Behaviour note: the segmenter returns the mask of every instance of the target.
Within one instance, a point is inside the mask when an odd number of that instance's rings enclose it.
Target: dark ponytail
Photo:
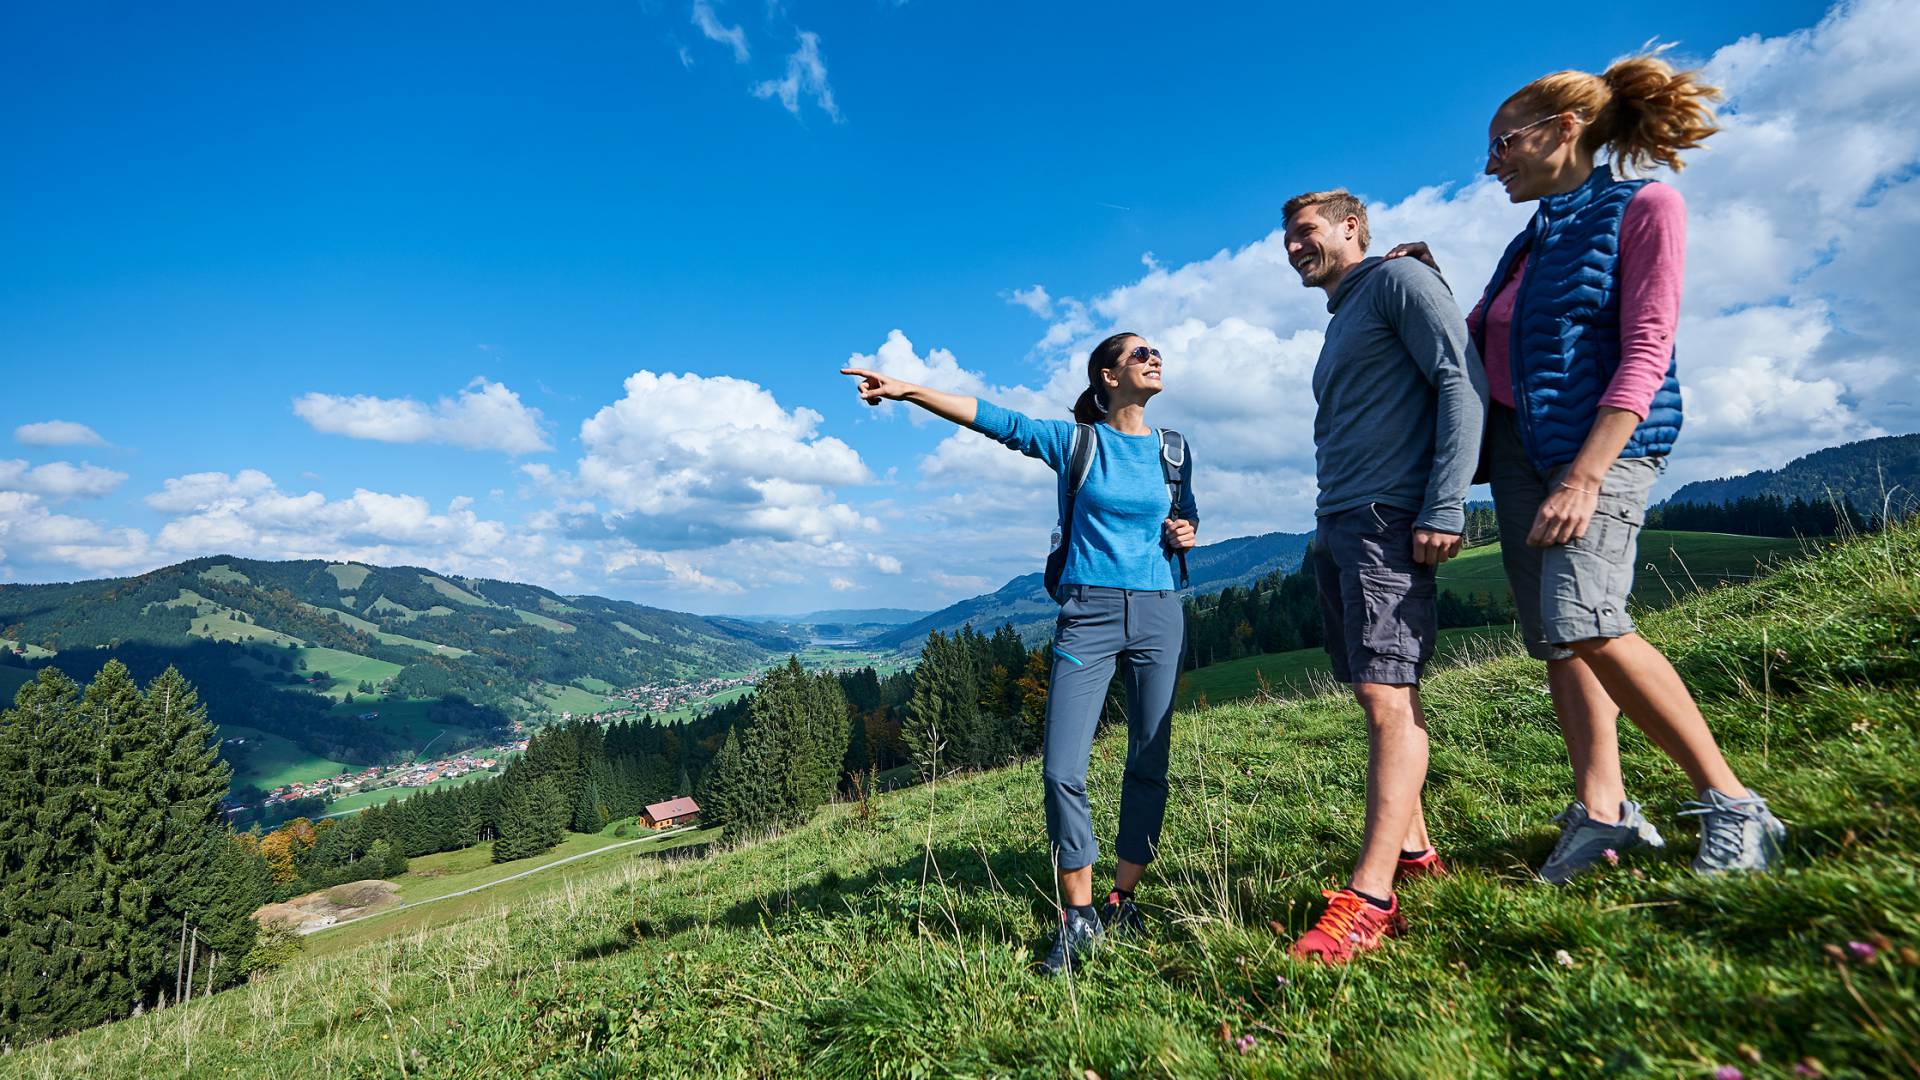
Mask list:
[[[1079,397],[1073,407],[1073,415],[1076,423],[1092,425],[1101,422],[1107,414],[1106,389],[1100,380],[1100,373],[1118,365],[1124,356],[1124,344],[1127,340],[1139,336],[1131,332],[1120,332],[1109,336],[1094,347],[1089,356],[1087,368],[1088,387]]]

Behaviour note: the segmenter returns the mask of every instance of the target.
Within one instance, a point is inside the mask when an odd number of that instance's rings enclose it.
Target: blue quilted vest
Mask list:
[[[1597,418],[1597,408],[1620,362],[1620,322],[1619,237],[1626,206],[1647,180],[1619,180],[1603,165],[1577,190],[1543,198],[1529,225],[1507,246],[1482,300],[1483,312],[1507,281],[1519,256],[1528,255],[1514,310],[1509,355],[1518,427],[1531,464],[1544,471],[1574,460]],[[1621,457],[1663,456],[1670,451],[1683,423],[1676,360],[1672,360],[1644,421],[1637,426]],[[1484,352],[1485,323],[1481,319],[1473,332],[1475,346]]]

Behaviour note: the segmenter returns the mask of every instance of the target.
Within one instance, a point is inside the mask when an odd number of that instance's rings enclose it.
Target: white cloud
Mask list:
[[[51,420],[19,425],[14,430],[14,439],[22,445],[37,446],[71,446],[82,445],[103,447],[109,445],[106,440],[90,427],[77,422],[62,420]]]
[[[90,574],[113,573],[144,565],[148,559],[146,535],[138,529],[107,527],[88,519],[55,513],[47,509],[39,495],[28,492],[0,490],[0,559],[16,565],[23,563],[78,568]]]
[[[1013,290],[1005,296],[1009,302],[1025,308],[1038,317],[1047,318],[1053,314],[1053,301],[1048,292],[1042,285],[1036,284],[1026,288]]]
[[[737,63],[747,63],[750,54],[744,30],[740,25],[729,26],[721,22],[710,0],[694,0],[691,13],[692,24],[708,39],[727,46],[731,49]],[[690,57],[683,48],[681,54],[683,64],[691,64]]]
[[[816,433],[822,416],[806,408],[784,410],[769,392],[753,382],[724,376],[677,375],[638,371],[624,381],[625,396],[582,423],[580,438],[586,449],[573,481],[580,493],[601,503],[607,511],[593,522],[575,521],[576,529],[624,535],[653,550],[706,548],[744,537],[823,542],[870,531],[875,523],[845,504],[834,501],[832,487],[871,481],[867,467],[846,442]]]
[[[809,31],[798,31],[798,49],[787,56],[785,73],[780,79],[763,81],[754,85],[751,93],[762,99],[777,99],[785,109],[797,117],[801,115],[801,101],[803,96],[812,100],[819,109],[837,123],[843,119],[835,101],[828,79],[828,73],[820,53],[818,35]]]
[[[523,404],[518,394],[501,384],[477,377],[454,398],[442,398],[432,405],[409,398],[383,398],[367,395],[343,396],[312,392],[294,400],[293,411],[317,431],[389,443],[444,443],[471,449],[496,450],[515,455],[552,449],[542,430],[540,410]]]
[[[62,461],[33,466],[23,459],[0,460],[0,490],[30,493],[57,499],[102,497],[117,489],[127,478],[127,474],[86,463],[77,465]]]

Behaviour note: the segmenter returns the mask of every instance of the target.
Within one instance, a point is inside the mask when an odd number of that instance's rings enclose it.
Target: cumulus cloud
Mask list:
[[[14,431],[14,439],[22,445],[37,446],[108,446],[108,442],[89,426],[76,422],[61,419],[18,425]]]
[[[785,73],[781,78],[758,83],[751,89],[754,96],[764,99],[777,99],[784,108],[798,118],[801,114],[801,104],[803,97],[812,101],[815,106],[837,123],[843,120],[834,98],[828,78],[828,73],[820,52],[818,35],[811,31],[798,31],[798,48],[787,57]]]
[[[731,50],[737,63],[747,63],[750,53],[744,30],[740,25],[728,26],[720,20],[710,0],[694,0],[691,13],[692,24],[709,40],[728,46]],[[690,66],[691,58],[683,48],[681,53],[682,63]]]
[[[603,408],[582,424],[580,437],[586,451],[571,481],[579,492],[606,508],[598,517],[578,516],[571,526],[581,535],[623,535],[652,550],[712,547],[743,536],[822,543],[871,530],[873,522],[832,496],[834,485],[868,483],[872,476],[856,452],[843,441],[817,433],[822,416],[806,408],[783,409],[769,391],[752,382],[731,377],[663,374],[642,370],[625,380],[625,397]]]
[[[86,463],[77,465],[62,461],[33,466],[23,459],[0,460],[0,491],[24,492],[55,499],[103,497],[116,489],[128,478],[124,473]]]
[[[78,568],[92,574],[111,573],[143,566],[149,559],[147,536],[138,529],[105,526],[89,519],[52,512],[38,494],[16,490],[0,490],[0,561]]]
[[[1009,302],[1025,308],[1037,316],[1045,319],[1053,314],[1053,301],[1048,292],[1042,285],[1036,284],[1026,288],[1013,290],[1005,296]]]
[[[552,449],[543,431],[541,411],[523,403],[518,394],[501,384],[477,377],[453,398],[444,397],[430,405],[411,398],[384,398],[368,395],[343,396],[312,392],[294,400],[293,412],[319,432],[391,443],[443,443],[471,449],[495,450],[516,455]]]

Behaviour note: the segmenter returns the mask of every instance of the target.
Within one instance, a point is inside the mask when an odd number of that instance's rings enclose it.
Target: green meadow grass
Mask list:
[[[318,756],[280,735],[240,725],[226,725],[219,730],[223,738],[241,737],[247,740],[244,766],[234,777],[236,786],[250,783],[268,791],[285,784],[315,780],[338,775],[353,766]]]
[[[1715,533],[1643,530],[1638,541],[1638,570],[1632,599],[1643,606],[1663,607],[1698,589],[1747,581],[1776,561],[1802,554],[1818,541],[1757,537]],[[1440,587],[1462,595],[1507,597],[1509,589],[1500,554],[1499,543],[1469,549],[1440,568]]]
[[[395,914],[397,934],[299,960],[243,989],[0,1056],[0,1073],[25,1076],[137,1076],[1034,1077],[1552,1076],[1705,1077],[1724,1065],[1779,1078],[1810,1056],[1830,1076],[1910,1075],[1920,1069],[1920,967],[1901,963],[1920,913],[1920,527],[1906,527],[1791,562],[1756,584],[1708,592],[1642,621],[1694,688],[1733,763],[1793,828],[1781,871],[1765,876],[1702,880],[1687,869],[1695,832],[1675,813],[1690,794],[1680,773],[1631,731],[1622,749],[1630,790],[1669,837],[1669,850],[1553,889],[1531,882],[1571,783],[1538,665],[1514,656],[1438,671],[1424,687],[1434,737],[1427,820],[1456,873],[1403,890],[1411,932],[1347,968],[1295,964],[1285,952],[1354,857],[1362,824],[1365,746],[1359,712],[1341,695],[1186,709],[1175,718],[1172,795],[1162,853],[1139,894],[1153,919],[1145,937],[1108,944],[1080,977],[1044,982],[1028,970],[1057,920],[1034,761],[828,808],[793,832],[701,856],[587,859],[542,891],[486,899],[517,884]],[[1125,746],[1116,730],[1095,742],[1090,782],[1098,833],[1111,836]],[[1833,959],[1828,947],[1884,940],[1872,959]]]

